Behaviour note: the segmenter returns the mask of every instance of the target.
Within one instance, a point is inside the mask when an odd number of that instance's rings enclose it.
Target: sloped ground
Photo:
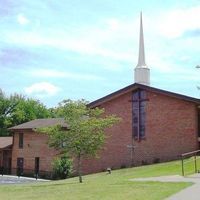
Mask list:
[[[192,186],[182,190],[176,194],[171,196],[165,200],[199,200],[200,198],[199,196],[200,192],[200,174],[195,174],[190,176],[185,177],[178,175],[165,176],[155,177],[143,178],[139,178],[131,179],[131,181],[142,181],[146,182],[147,181],[164,182],[185,182],[194,183]]]
[[[171,162],[140,167],[121,169],[123,170],[114,170],[109,176],[106,172],[90,175],[84,176],[82,184],[78,183],[78,178],[71,178],[66,180],[58,181],[51,181],[43,183],[32,184],[6,185],[0,185],[0,199],[7,200],[27,200],[27,199],[31,200],[35,199],[40,200],[95,200],[124,200],[122,199],[131,200],[161,200],[171,196],[172,195],[185,188],[192,185],[192,183],[184,182],[173,182],[175,183],[167,182],[163,183],[156,181],[148,181],[142,182],[130,181],[130,179],[135,178],[153,177],[171,175],[181,174],[181,168],[180,161],[174,161],[176,162]],[[193,167],[191,164],[191,170]]]

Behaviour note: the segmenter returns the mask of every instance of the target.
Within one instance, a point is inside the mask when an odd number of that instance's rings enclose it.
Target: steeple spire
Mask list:
[[[146,66],[145,61],[145,57],[144,42],[143,30],[142,15],[142,11],[140,14],[140,29],[139,44],[139,54],[137,67],[142,67]]]
[[[150,85],[150,70],[146,64],[145,62],[145,58],[144,41],[143,30],[142,15],[142,11],[140,14],[140,27],[139,44],[139,50],[138,63],[135,69],[135,83],[143,84],[146,85]]]

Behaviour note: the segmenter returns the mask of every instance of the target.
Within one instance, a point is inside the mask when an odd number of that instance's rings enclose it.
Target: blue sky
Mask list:
[[[61,101],[69,98],[74,100],[82,98],[92,101],[133,83],[133,74],[138,58],[139,24],[139,14],[142,9],[143,17],[146,62],[151,70],[151,86],[200,98],[200,91],[197,90],[197,86],[200,82],[200,70],[194,67],[200,63],[200,0],[181,1],[169,0],[163,1],[105,0],[35,0],[0,0],[0,86],[6,94],[10,94],[15,92],[36,98],[48,106],[54,106]]]

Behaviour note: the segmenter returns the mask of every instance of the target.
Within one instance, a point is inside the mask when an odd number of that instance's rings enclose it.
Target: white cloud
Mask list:
[[[63,71],[47,69],[40,69],[38,70],[34,70],[30,71],[31,76],[39,77],[56,78],[67,78],[79,80],[90,80],[88,81],[95,80],[100,80],[104,79],[100,77],[95,75],[87,74],[75,73]]]
[[[41,83],[36,83],[31,85],[31,86],[25,88],[25,93],[29,95],[38,96],[36,97],[52,96],[56,95],[60,90],[61,89],[56,86],[50,83],[46,82],[39,82]]]
[[[102,23],[88,28],[87,30],[83,27],[78,30],[74,30],[74,34],[65,30],[53,30],[49,29],[44,32],[39,32],[38,30],[33,32],[25,32],[19,31],[14,34],[10,33],[7,34],[7,41],[13,44],[27,45],[30,46],[50,46],[54,48],[62,49],[77,52],[82,54],[99,56],[108,57],[112,59],[119,60],[133,61],[133,52],[129,45],[132,41],[132,37],[134,37],[134,22],[125,22],[114,18],[103,20],[103,26]],[[139,31],[139,23],[137,23],[138,29]],[[126,47],[122,48],[121,47],[122,45]],[[124,48],[126,48],[125,52]],[[137,36],[138,39],[138,33]]]
[[[164,36],[170,38],[176,38],[182,36],[186,31],[197,30],[195,29],[200,29],[200,6],[196,6],[198,7],[194,7],[185,9],[178,9],[167,12],[162,16],[161,16],[159,21],[158,19],[158,28],[160,33]]]
[[[108,25],[111,30],[114,31],[118,30],[120,28],[120,24],[119,20],[118,20],[114,18],[110,18],[112,19],[108,19],[107,22]]]
[[[21,25],[26,25],[30,22],[28,18],[24,16],[25,15],[21,13],[17,15],[17,22]]]
[[[68,50],[76,52],[87,55],[94,55],[106,57],[109,57],[113,59],[120,60],[124,60],[128,61],[132,60],[132,56],[131,52],[119,50],[119,49],[120,45],[116,45],[114,50],[112,47],[104,47],[105,42],[103,38],[98,39],[102,41],[93,41],[92,38],[85,38],[69,36],[62,37],[56,36],[58,37],[49,37],[41,35],[37,33],[21,33],[17,34],[17,32],[15,35],[11,34],[8,41],[17,44],[33,46],[49,46],[60,49]],[[118,50],[117,52],[116,50],[117,48]],[[114,40],[109,40],[112,41]]]
[[[108,18],[101,22],[89,27],[80,27],[76,30],[73,26],[71,31],[68,31],[63,28],[59,31],[50,29],[43,32],[36,31],[34,32],[17,32],[14,34],[7,34],[7,41],[13,44],[17,44],[31,46],[49,46],[54,48],[76,52],[84,55],[99,56],[109,58],[111,63],[105,68],[112,70],[119,71],[121,65],[112,64],[112,59],[114,62],[123,61],[133,63],[133,68],[136,63],[138,54],[139,22],[139,15],[137,18],[129,19]],[[191,48],[197,51],[199,47],[195,47],[193,38],[182,41],[178,45],[173,44],[171,39],[166,42],[166,38],[174,38],[179,37],[189,30],[194,30],[200,28],[200,6],[184,9],[168,10],[157,15],[147,16],[143,16],[144,31],[146,55],[146,60],[148,65],[162,72],[168,72],[172,70],[176,67],[173,63],[173,56],[182,50],[180,49]],[[54,77],[64,77],[82,79],[96,79],[90,75],[85,75],[59,72],[49,71],[43,75]],[[180,55],[182,58],[186,55]]]

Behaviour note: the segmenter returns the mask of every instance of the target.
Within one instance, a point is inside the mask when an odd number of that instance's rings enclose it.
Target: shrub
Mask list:
[[[53,162],[53,168],[54,178],[59,179],[65,179],[71,175],[72,171],[72,160],[66,155],[60,158],[56,158]]]
[[[123,164],[119,167],[122,169],[127,168],[126,164]]]
[[[154,158],[153,163],[156,163],[154,164],[159,163],[160,163],[160,159],[158,158]]]
[[[142,165],[148,165],[148,162],[146,160],[142,160]]]

